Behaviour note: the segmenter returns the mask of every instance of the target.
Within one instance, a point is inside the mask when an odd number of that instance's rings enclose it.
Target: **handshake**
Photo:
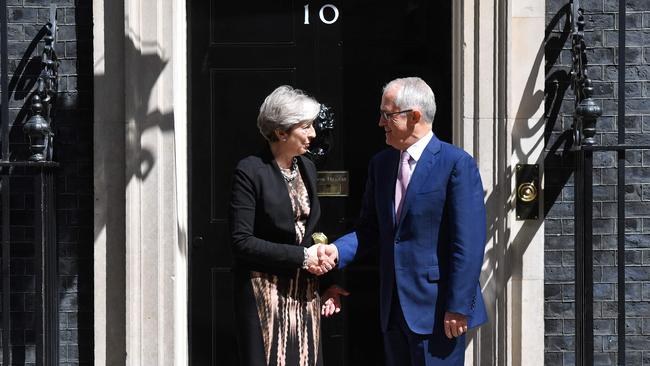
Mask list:
[[[322,233],[314,233],[312,236],[315,244],[307,249],[304,268],[314,275],[321,275],[326,273],[336,267],[338,258],[338,251],[337,247],[331,244],[327,244],[327,237]],[[349,296],[348,291],[336,285],[332,285],[321,295],[321,316],[329,317],[341,311],[341,296]]]
[[[315,275],[323,275],[336,267],[338,256],[338,249],[333,244],[323,244],[317,243],[306,249],[306,260],[304,265],[306,270]]]

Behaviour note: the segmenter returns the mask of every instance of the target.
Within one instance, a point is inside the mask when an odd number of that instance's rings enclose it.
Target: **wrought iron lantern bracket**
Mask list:
[[[573,132],[573,139],[572,150],[580,150],[584,146],[588,146],[595,145],[596,121],[602,112],[601,107],[592,99],[593,89],[591,80],[588,76],[587,69],[588,62],[586,52],[586,47],[584,39],[584,29],[585,25],[584,12],[579,0],[573,0],[571,3],[571,12],[572,36],[571,34],[572,45],[571,49],[572,55],[571,86],[575,95],[575,109],[572,128]]]
[[[45,44],[41,57],[41,64],[42,68],[37,80],[37,87],[31,98],[31,103],[32,115],[25,124],[23,128],[24,132],[27,136],[30,149],[32,154],[29,158],[30,161],[51,161],[53,156],[53,142],[54,134],[51,127],[51,123],[55,110],[54,106],[58,90],[58,73],[59,61],[54,47],[56,40],[57,31],[56,18],[56,9],[53,5],[50,9],[50,22],[45,25],[45,35],[43,39]]]

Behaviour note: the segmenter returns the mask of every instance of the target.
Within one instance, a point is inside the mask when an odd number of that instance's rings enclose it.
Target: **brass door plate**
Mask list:
[[[321,197],[347,197],[349,193],[349,171],[317,171],[317,195]]]
[[[535,164],[516,164],[516,220],[536,220],[539,216],[539,201],[541,188],[539,176],[539,165]]]

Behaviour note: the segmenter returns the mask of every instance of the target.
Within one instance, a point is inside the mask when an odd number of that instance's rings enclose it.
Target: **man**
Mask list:
[[[436,108],[434,95],[430,87],[420,78],[411,77],[393,80],[384,87],[381,103],[379,125],[385,130],[386,143],[392,147],[378,153],[370,162],[360,218],[355,232],[345,235],[334,243],[336,248],[340,267],[344,267],[365,251],[380,250],[380,317],[384,340],[387,365],[462,365],[464,361],[465,336],[467,329],[486,323],[487,317],[479,285],[486,235],[486,216],[482,183],[475,161],[463,150],[438,140],[431,130]]]

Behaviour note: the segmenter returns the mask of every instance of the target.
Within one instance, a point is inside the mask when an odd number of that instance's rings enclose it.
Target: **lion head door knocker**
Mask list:
[[[319,113],[313,123],[314,128],[316,132],[316,138],[312,141],[311,141],[309,150],[307,154],[316,164],[326,157],[329,151],[331,143],[332,133],[334,129],[334,112],[327,106],[321,103]]]

